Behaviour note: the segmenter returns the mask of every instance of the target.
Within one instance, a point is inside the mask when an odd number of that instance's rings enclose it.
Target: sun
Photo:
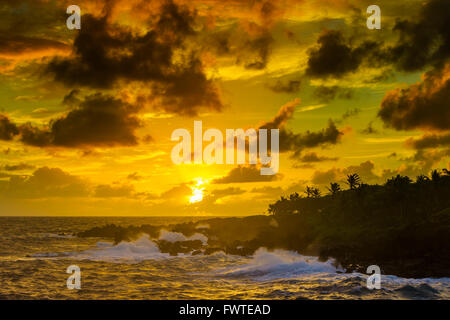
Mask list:
[[[203,178],[196,178],[193,180],[197,183],[195,185],[191,187],[192,191],[192,195],[189,197],[189,201],[190,203],[194,203],[199,202],[203,200],[204,193],[204,189],[205,189],[203,185],[206,184],[207,180],[206,182]]]

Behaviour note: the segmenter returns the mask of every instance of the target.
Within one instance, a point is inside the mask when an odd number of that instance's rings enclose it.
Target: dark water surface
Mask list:
[[[159,225],[196,221],[201,225],[201,218],[193,217],[57,217],[0,217],[0,299],[306,299],[450,299],[450,278],[430,279],[407,279],[383,274],[380,290],[369,290],[366,286],[367,275],[356,273],[346,273],[335,266],[332,261],[320,262],[314,257],[306,257],[294,252],[283,250],[269,251],[262,247],[251,257],[228,255],[221,252],[210,255],[179,255],[175,257],[161,252],[152,240],[144,235],[134,242],[123,242],[115,245],[106,239],[73,237],[73,234],[94,227],[112,223],[123,226],[148,224]],[[66,285],[67,276],[66,270],[72,264],[81,268],[81,290],[69,290]],[[161,237],[169,241],[178,241],[184,237],[181,233],[165,232]],[[198,233],[194,238],[207,242],[208,238]]]

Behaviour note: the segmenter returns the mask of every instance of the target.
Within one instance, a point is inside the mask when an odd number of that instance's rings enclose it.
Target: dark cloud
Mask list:
[[[11,44],[15,43],[11,49],[20,49],[14,51],[20,51],[24,48],[31,48],[35,45],[39,47],[53,45],[52,40],[44,38],[36,38],[31,35],[44,34],[51,37],[57,36],[61,26],[64,26],[67,18],[64,5],[59,1],[35,0],[30,0],[12,1],[2,0],[0,3],[0,14],[3,23],[0,26],[0,34],[4,37],[11,40]]]
[[[396,152],[392,152],[388,157],[389,158],[396,158],[397,157],[397,153]]]
[[[268,28],[257,24],[253,22],[248,22],[242,21],[242,23],[233,25],[227,29],[218,31],[212,32],[205,42],[204,46],[209,50],[220,56],[225,56],[233,58],[236,64],[242,66],[247,69],[251,69],[260,70],[266,67],[270,57],[274,40]]]
[[[134,173],[130,173],[127,177],[128,180],[133,180],[137,181],[142,179],[143,177],[141,175],[140,176],[138,172],[132,172]]]
[[[313,92],[313,96],[321,102],[323,103],[327,103],[336,98],[341,99],[352,99],[353,97],[353,92],[351,89],[339,87],[340,86],[320,86],[316,88],[315,88]]]
[[[412,157],[401,160],[416,162],[427,171],[432,169],[431,168],[439,163],[442,159],[450,157],[450,148],[447,149],[440,150],[432,149],[428,149],[426,150],[422,149],[418,150]]]
[[[381,103],[381,108],[378,115],[387,127],[391,127],[397,130],[425,129],[440,130],[448,130],[450,127],[450,109],[447,104],[450,100],[450,64],[439,70],[433,70],[425,73],[423,81],[403,89],[397,89],[387,92]]]
[[[3,165],[2,168],[3,170],[8,171],[19,171],[23,170],[32,169],[36,167],[33,165],[28,164],[24,163],[20,163],[18,164],[8,165]]]
[[[265,123],[258,128],[261,129],[279,129],[285,126],[288,120],[292,118],[295,111],[295,108],[300,104],[300,100],[301,99],[297,98],[291,101],[290,101],[281,107],[273,119]]]
[[[0,140],[12,140],[15,136],[19,134],[19,130],[16,124],[12,123],[8,117],[4,115],[0,114]]]
[[[113,97],[97,93],[86,97],[77,108],[74,108],[65,115],[57,119],[50,121],[48,128],[40,128],[34,127],[30,124],[26,124],[20,127],[21,135],[21,141],[27,144],[40,147],[51,146],[71,147],[94,146],[137,145],[137,138],[133,132],[140,126],[139,121],[136,116],[138,108]]]
[[[261,125],[258,129],[268,129],[268,134],[269,138],[268,141],[270,141],[270,129],[279,129],[279,152],[293,152],[292,156],[296,158],[300,156],[305,149],[336,144],[339,142],[344,133],[337,128],[335,123],[330,119],[327,127],[315,132],[307,131],[303,133],[295,133],[286,128],[287,121],[292,118],[296,107],[300,104],[300,99],[295,99],[282,106],[275,117],[271,120]]]
[[[348,73],[356,71],[363,61],[378,45],[374,42],[366,41],[358,46],[352,47],[348,40],[346,40],[340,31],[328,30],[321,34],[317,42],[317,46],[311,49],[310,50],[307,64],[306,75],[316,78],[322,78],[333,77],[338,78],[343,76]]]
[[[396,70],[411,72],[421,70],[429,66],[440,67],[447,62],[450,56],[450,29],[447,24],[450,19],[450,3],[446,0],[430,0],[423,5],[418,15],[410,19],[397,20],[392,30],[394,34],[398,36],[397,40],[391,45],[387,45],[369,40],[361,39],[357,44],[355,39],[346,39],[340,31],[331,30],[323,32],[320,36],[315,47],[310,49],[306,72],[310,77],[323,78],[332,77],[339,78],[349,73],[357,71],[361,65],[366,64],[373,68],[391,64]],[[371,80],[385,80],[389,74],[383,73],[381,77]]]
[[[348,119],[349,118],[357,116],[361,111],[361,109],[357,108],[352,108],[354,109],[349,109],[343,114],[341,118],[343,121]]]
[[[109,23],[108,15],[98,18],[88,14],[83,15],[83,25],[74,41],[72,57],[56,58],[47,65],[47,71],[54,75],[55,79],[69,86],[84,86],[103,89],[113,87],[119,80],[147,82],[152,97],[158,96],[160,100],[153,103],[168,112],[191,115],[197,114],[199,108],[203,107],[210,110],[221,111],[222,105],[218,90],[213,81],[207,78],[204,72],[202,63],[197,52],[189,49],[184,44],[184,40],[195,33],[193,27],[196,14],[185,7],[178,6],[171,1],[167,1],[162,7],[157,20],[152,29],[143,35],[138,35],[124,27]],[[184,52],[175,58],[176,52]]]
[[[448,23],[450,20],[450,2],[446,0],[431,0],[424,4],[418,18],[411,20],[400,20],[396,22],[394,30],[400,34],[398,43],[388,49],[388,59],[393,60],[398,69],[405,71],[416,71],[430,65],[436,66],[441,65],[450,58],[450,30]]]
[[[411,147],[415,149],[423,149],[450,146],[450,133],[446,133],[441,135],[435,134],[426,134],[423,136],[417,139],[411,138],[406,141],[406,145]]]
[[[281,80],[278,80],[273,84],[268,85],[269,89],[270,89],[274,92],[279,93],[296,93],[300,91],[301,80],[289,80],[285,81]]]
[[[289,150],[293,151],[293,157],[299,157],[302,151],[306,149],[321,146],[334,145],[338,143],[344,134],[344,132],[338,129],[333,121],[329,120],[327,127],[315,132],[307,131],[304,133],[300,133],[298,134],[287,131],[284,131],[282,135],[280,131],[280,146],[282,145]],[[286,141],[282,142],[282,137],[284,137]]]
[[[366,135],[373,134],[377,134],[378,132],[378,130],[373,127],[373,122],[371,122],[373,121],[369,122],[366,128],[360,131],[363,134],[368,134]]]
[[[65,96],[64,96],[62,104],[67,105],[73,107],[78,105],[82,102],[81,101],[79,98],[80,90],[78,89],[73,89],[75,90],[71,90],[70,93]]]
[[[227,175],[221,178],[215,179],[211,183],[217,184],[240,183],[256,182],[269,181],[274,181],[280,178],[281,176],[280,174],[272,175],[261,175],[259,166],[253,165],[248,166],[239,166],[229,171]]]

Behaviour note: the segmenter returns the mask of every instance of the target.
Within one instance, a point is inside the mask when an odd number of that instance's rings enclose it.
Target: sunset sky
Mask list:
[[[446,0],[375,1],[355,0],[192,0],[186,1],[140,0],[90,1],[0,0],[0,215],[129,215],[245,215],[265,213],[270,202],[295,191],[302,193],[307,185],[315,185],[325,193],[325,186],[334,181],[342,183],[347,173],[358,173],[365,183],[381,183],[395,174],[415,176],[429,173],[432,168],[450,168],[450,2]],[[188,164],[174,165],[170,155],[175,143],[170,138],[174,129],[185,128],[193,133],[194,120],[202,120],[203,128],[229,129],[270,127],[280,129],[280,168],[277,175],[260,176],[259,166]],[[373,3],[381,7],[381,30],[368,30],[366,8]],[[81,30],[68,30],[66,9],[71,3],[81,7]]]

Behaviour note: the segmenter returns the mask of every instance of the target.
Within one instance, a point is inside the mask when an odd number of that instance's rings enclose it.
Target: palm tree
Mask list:
[[[334,196],[334,195],[338,193],[341,189],[339,184],[335,182],[331,182],[330,185],[331,186],[326,188],[329,190],[330,194]]]
[[[306,197],[309,198],[312,196],[312,190],[313,188],[309,186],[306,186],[306,189],[304,193],[308,196]]]
[[[445,175],[450,176],[450,170],[449,170],[445,168],[443,168],[442,171]]]
[[[439,171],[435,169],[435,170],[432,171],[431,176],[431,180],[434,182],[438,182],[440,180],[441,176],[440,172]]]
[[[419,175],[418,177],[417,175],[416,182],[417,183],[422,184],[428,181],[429,181],[429,180],[428,176],[424,175]]]
[[[307,196],[307,198],[317,198],[321,196],[321,193],[319,189],[314,187],[306,186],[306,188],[305,192]]]
[[[296,192],[292,193],[294,194],[290,194],[289,199],[291,201],[295,201],[299,199],[300,199],[300,195]]]
[[[318,188],[314,188],[314,186],[311,191],[312,193],[312,197],[315,198],[319,198],[321,195],[321,193],[319,189]]]
[[[361,180],[360,176],[356,173],[352,174],[347,175],[347,182],[346,182],[349,186],[351,190],[355,189],[360,185],[361,181]]]
[[[397,176],[387,180],[386,185],[387,186],[391,186],[399,190],[404,190],[408,184],[409,185],[412,182],[410,178],[407,176],[402,176],[398,174]]]

